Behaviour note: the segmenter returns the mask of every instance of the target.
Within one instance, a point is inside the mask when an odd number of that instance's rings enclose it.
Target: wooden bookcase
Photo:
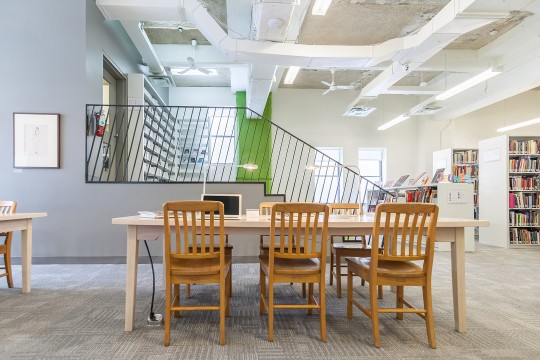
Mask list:
[[[539,246],[540,226],[539,220],[540,210],[540,137],[510,137],[505,135],[497,137],[480,141],[479,145],[480,173],[480,180],[483,184],[479,191],[482,218],[490,221],[490,227],[480,228],[480,243],[503,247]]]

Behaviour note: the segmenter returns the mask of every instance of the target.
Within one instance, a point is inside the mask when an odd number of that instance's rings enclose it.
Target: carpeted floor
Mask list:
[[[146,325],[151,295],[152,281],[149,265],[140,265],[137,299],[136,328],[133,332],[124,332],[124,303],[125,265],[34,265],[32,271],[32,293],[23,295],[20,290],[20,266],[15,266],[15,289],[7,289],[5,279],[0,279],[0,359],[7,359],[316,359],[346,359],[369,358],[416,359],[540,359],[540,248],[507,250],[477,245],[478,251],[466,255],[468,322],[468,333],[459,335],[454,329],[449,253],[436,253],[433,283],[437,350],[428,348],[424,322],[417,315],[406,315],[404,321],[397,321],[393,314],[381,315],[381,349],[372,347],[370,320],[357,310],[352,321],[346,318],[346,301],[335,297],[335,287],[327,287],[328,343],[321,343],[319,336],[319,315],[306,316],[304,311],[282,311],[277,313],[275,323],[275,342],[267,342],[267,316],[258,316],[258,264],[235,264],[233,271],[234,296],[231,302],[231,315],[226,322],[227,346],[218,346],[219,325],[217,312],[190,312],[174,320],[170,347],[163,347],[163,326],[151,327]],[[217,287],[197,285],[193,287],[194,300],[203,298],[217,301]],[[289,299],[300,295],[300,286],[279,286],[278,295]],[[155,310],[163,314],[164,293],[159,279]],[[420,290],[406,291],[413,303],[421,301]],[[395,297],[386,288],[383,303],[392,303]],[[357,293],[368,293],[358,283],[354,286]],[[157,266],[157,276],[161,278],[161,266]]]

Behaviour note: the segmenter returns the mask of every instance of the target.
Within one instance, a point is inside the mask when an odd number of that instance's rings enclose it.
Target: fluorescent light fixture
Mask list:
[[[436,96],[436,100],[442,101],[447,99],[478,84],[495,76],[501,73],[501,71],[496,71],[492,69],[494,68],[490,68],[469,79],[451,88]]]
[[[191,68],[186,67],[182,68],[171,68],[171,72],[173,75],[186,76],[216,76],[217,74],[217,69],[215,68],[203,68],[209,73],[203,73],[203,72],[196,69],[197,68]]]
[[[289,84],[289,85],[294,83],[296,76],[297,76],[300,69],[300,67],[296,66],[290,66],[287,72],[286,76],[284,80],[284,84]]]
[[[312,11],[312,15],[319,15],[324,16],[326,13],[332,1],[333,0],[316,0],[314,5],[313,6]]]
[[[407,114],[402,114],[392,120],[378,127],[377,130],[385,130],[393,126],[410,118],[411,117]]]
[[[497,132],[504,132],[512,130],[519,128],[528,126],[540,123],[540,118],[536,118],[534,119],[518,123],[504,127],[497,129]]]

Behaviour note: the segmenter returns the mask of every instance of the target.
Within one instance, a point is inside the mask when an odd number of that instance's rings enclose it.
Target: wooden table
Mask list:
[[[445,218],[438,218],[436,242],[451,242],[451,256],[455,330],[459,332],[466,332],[467,328],[466,317],[465,265],[464,231],[466,227],[489,226],[489,221],[480,220]],[[112,224],[127,225],[127,263],[125,317],[125,331],[133,331],[136,295],[139,240],[157,240],[163,233],[163,219],[150,219],[137,216],[112,218]],[[369,235],[374,224],[374,213],[361,216],[330,216],[328,235],[350,234]],[[261,216],[257,218],[249,218],[243,217],[239,220],[225,220],[225,233],[232,235],[269,235],[270,221],[269,216]]]
[[[32,252],[32,219],[35,218],[47,216],[47,213],[14,213],[16,214],[4,215],[0,215],[0,232],[21,231],[21,240],[22,248],[21,252],[22,268],[22,293],[29,293],[31,290],[31,274]]]

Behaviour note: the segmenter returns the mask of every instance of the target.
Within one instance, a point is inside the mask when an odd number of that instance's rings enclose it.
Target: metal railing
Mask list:
[[[207,182],[265,182],[267,194],[284,194],[288,201],[299,201],[331,203],[336,202],[361,202],[370,210],[380,201],[391,201],[394,195],[362,176],[346,167],[267,119],[247,108],[220,107],[146,106],[121,106],[87,105],[86,168],[86,181],[92,183],[153,183],[158,182],[173,183],[202,182],[207,175]],[[253,171],[225,165],[247,163],[257,164],[259,168]],[[312,164],[323,165],[315,171],[305,168]],[[218,166],[208,167],[210,163]]]

